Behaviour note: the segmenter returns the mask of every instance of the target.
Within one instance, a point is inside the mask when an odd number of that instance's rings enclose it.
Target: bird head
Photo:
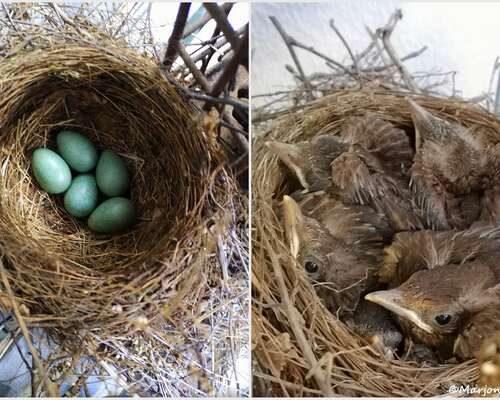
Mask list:
[[[306,191],[324,190],[329,184],[330,180],[330,163],[342,152],[345,145],[332,135],[319,135],[308,141],[293,143],[285,143],[277,141],[267,141],[265,144],[284,164],[288,169],[298,180]]]
[[[300,262],[311,279],[316,281],[321,279],[325,274],[327,259],[327,255],[330,251],[327,248],[330,242],[329,236],[321,222],[317,219],[306,215],[302,211],[299,205],[293,198],[284,195],[282,205],[282,212],[285,235],[289,244],[292,256]]]
[[[350,312],[354,310],[367,283],[372,280],[375,267],[379,260],[375,257],[381,252],[375,248],[359,246],[362,250],[356,251],[357,247],[353,245],[361,235],[373,234],[371,224],[360,224],[357,220],[359,214],[351,210],[338,201],[323,195],[309,194],[306,200],[299,203],[289,196],[284,196],[282,204],[282,216],[285,235],[293,257],[297,260],[298,264],[303,267],[320,298],[324,300],[328,308],[337,312]]]
[[[397,314],[400,318],[405,319],[418,328],[412,331],[422,343],[431,344],[436,340],[453,335],[470,315],[477,310],[478,300],[483,294],[485,290],[495,284],[495,275],[488,266],[477,262],[473,262],[465,264],[440,266],[430,270],[423,270],[416,272],[405,282],[397,288],[370,293],[365,296],[366,299],[382,306]]]
[[[410,99],[408,100],[411,116],[415,127],[416,143],[416,149],[419,150],[425,140],[432,140],[440,142],[448,140],[451,136],[456,135],[465,130],[465,127],[455,123],[447,121],[432,114],[414,101]]]

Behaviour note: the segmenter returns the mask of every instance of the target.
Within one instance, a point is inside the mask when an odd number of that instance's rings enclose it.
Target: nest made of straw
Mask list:
[[[475,360],[429,368],[400,360],[388,361],[369,347],[342,322],[329,312],[318,298],[305,272],[297,265],[290,255],[276,207],[282,196],[292,190],[275,158],[264,145],[265,140],[274,139],[287,142],[301,141],[324,133],[338,133],[344,121],[351,116],[373,113],[403,129],[412,137],[414,133],[405,94],[385,91],[353,91],[336,92],[308,104],[285,111],[275,120],[270,129],[255,140],[253,148],[252,265],[253,306],[252,311],[252,337],[255,368],[254,377],[254,393],[269,396],[313,396],[320,395],[369,396],[429,396],[447,393],[452,384],[472,384],[477,378]],[[493,143],[500,142],[500,120],[487,112],[463,102],[429,97],[419,97],[418,102],[434,114],[470,127],[481,128]]]
[[[221,286],[222,271],[212,243],[220,236],[223,242],[234,211],[236,185],[223,166],[223,157],[214,142],[201,128],[199,113],[164,76],[152,61],[113,43],[58,40],[54,39],[30,51],[17,51],[0,62],[0,244],[3,278],[8,281],[28,323],[55,328],[58,334],[68,336],[82,330],[96,332],[105,337],[126,332],[132,328],[145,328],[161,317],[168,321],[186,320],[181,324],[185,330],[205,312],[212,288]],[[68,216],[59,197],[45,194],[31,176],[30,159],[33,149],[54,145],[54,134],[65,127],[86,135],[101,148],[108,148],[123,156],[131,173],[131,194],[138,216],[138,223],[126,233],[110,236],[98,235],[87,229],[84,222]],[[0,292],[0,298],[8,304],[7,294]]]

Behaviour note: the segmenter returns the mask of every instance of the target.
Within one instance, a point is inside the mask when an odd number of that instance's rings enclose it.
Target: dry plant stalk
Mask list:
[[[288,142],[306,140],[316,135],[338,133],[344,121],[351,116],[373,113],[410,133],[413,127],[406,99],[409,93],[371,89],[353,90],[338,91],[303,105],[282,112],[267,130],[255,140],[253,148],[252,269],[253,302],[252,311],[252,338],[255,369],[254,378],[254,394],[268,396],[314,396],[332,393],[343,396],[408,396],[410,397],[444,395],[451,385],[473,384],[477,378],[476,361],[472,360],[459,364],[448,364],[435,367],[422,367],[413,362],[402,360],[387,361],[373,349],[365,345],[358,336],[326,309],[316,294],[305,272],[291,257],[277,212],[278,201],[292,190],[276,159],[263,144],[267,139]],[[434,114],[483,131],[493,143],[500,143],[500,121],[476,105],[460,101],[421,96],[417,102]]]

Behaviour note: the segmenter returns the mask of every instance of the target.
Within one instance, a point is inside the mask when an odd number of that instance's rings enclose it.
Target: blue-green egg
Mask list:
[[[56,194],[65,192],[68,188],[70,186],[72,177],[70,169],[64,159],[55,152],[49,149],[43,148],[39,148],[34,151],[32,155],[32,169],[36,180],[43,189],[50,194]]]
[[[104,194],[110,197],[120,196],[126,193],[130,184],[130,176],[124,161],[116,154],[109,150],[104,150],[101,154],[96,169],[96,179],[98,187]]]
[[[89,174],[83,174],[74,178],[69,188],[66,192],[64,198],[64,205],[69,214],[79,218],[89,216],[96,207],[98,203],[98,197],[99,195],[96,181],[93,175]]]
[[[83,173],[88,172],[95,168],[98,160],[98,154],[95,145],[87,138],[79,133],[67,130],[65,130],[58,133],[56,138],[58,151],[71,168],[78,172]]]
[[[135,211],[133,203],[129,199],[122,197],[115,197],[107,200],[102,203],[93,211],[88,220],[88,225],[91,230],[100,233],[114,233],[123,231],[132,226],[135,221]]]

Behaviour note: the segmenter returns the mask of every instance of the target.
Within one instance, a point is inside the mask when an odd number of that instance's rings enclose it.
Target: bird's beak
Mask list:
[[[275,141],[266,141],[265,143],[266,147],[280,159],[296,176],[300,183],[305,189],[309,189],[309,185],[308,185],[304,175],[300,160],[304,159],[303,158],[303,154],[301,154],[300,148],[294,144],[286,143]]]
[[[365,295],[365,299],[384,307],[402,317],[410,321],[428,333],[433,334],[433,328],[422,320],[415,311],[407,308],[403,297],[403,292],[399,289],[392,289],[390,290],[378,291]]]
[[[409,98],[408,102],[410,107],[410,110],[415,129],[416,141],[416,146],[417,152],[422,144],[423,139],[422,134],[425,126],[428,122],[434,116],[415,102]]]
[[[282,207],[284,223],[284,228],[286,237],[289,244],[291,253],[294,258],[297,258],[299,251],[300,241],[298,231],[299,218],[301,218],[301,212],[296,202],[289,196],[285,195],[282,202]]]

